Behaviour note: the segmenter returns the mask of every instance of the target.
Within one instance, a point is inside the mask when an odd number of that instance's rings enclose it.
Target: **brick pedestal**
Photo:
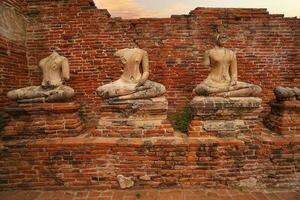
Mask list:
[[[265,123],[268,128],[280,134],[285,135],[300,135],[300,101],[295,100],[293,101],[286,101],[278,102],[274,101],[270,103],[271,108],[271,112],[267,117],[265,120]]]
[[[98,125],[97,130],[93,131],[93,136],[116,137],[142,137],[165,136],[173,136],[173,129],[171,125],[167,120],[168,100],[164,97],[159,97],[155,98],[136,100],[131,100],[112,102],[103,102],[101,106],[102,113]]]
[[[260,134],[260,129],[258,123],[258,118],[261,111],[261,99],[253,97],[237,97],[233,98],[211,97],[194,97],[190,104],[192,116],[192,120],[189,126],[189,130],[188,134],[190,137],[209,136],[230,137],[245,136],[249,136],[255,134]]]
[[[72,102],[68,103],[19,103],[13,104],[5,108],[5,111],[10,114],[11,118],[8,124],[1,133],[1,137],[5,139],[37,138],[52,137],[66,137],[79,135],[83,128],[83,124],[82,123],[78,112],[80,107],[80,104]]]

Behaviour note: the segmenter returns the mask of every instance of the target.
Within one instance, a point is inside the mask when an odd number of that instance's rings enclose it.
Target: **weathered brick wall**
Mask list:
[[[197,187],[216,187],[220,188],[237,187],[299,187],[299,158],[298,154],[300,145],[299,139],[277,139],[273,137],[259,138],[250,142],[233,139],[205,139],[163,138],[134,139],[102,138],[86,138],[53,139],[47,139],[39,140],[2,142],[0,152],[0,189],[36,189],[40,188],[49,189],[80,189],[84,188],[111,189],[118,189],[117,175],[132,176],[135,183],[134,188],[159,188],[182,187],[186,188]],[[148,180],[141,179],[143,175],[148,175]]]
[[[209,70],[202,64],[204,51],[212,47],[216,32],[223,32],[228,34],[231,38],[225,46],[236,49],[238,57],[238,64],[239,80],[253,83],[262,86],[263,90],[264,107],[273,96],[272,90],[276,85],[295,86],[300,84],[299,46],[300,20],[295,18],[284,18],[280,15],[269,15],[265,9],[229,9],[197,8],[188,15],[172,16],[171,18],[153,19],[123,20],[119,18],[110,18],[108,11],[96,9],[91,0],[50,1],[46,0],[39,1],[33,0],[27,0],[27,16],[29,23],[27,31],[28,65],[31,81],[35,84],[40,83],[40,72],[37,68],[38,61],[49,54],[52,50],[56,50],[61,54],[69,58],[71,69],[71,80],[68,84],[76,90],[76,98],[82,105],[89,123],[91,124],[99,118],[101,100],[96,96],[95,91],[97,87],[116,79],[120,76],[122,66],[119,60],[113,54],[116,50],[121,48],[138,46],[149,52],[151,71],[151,79],[163,83],[167,88],[167,97],[169,101],[169,111],[174,112],[182,107],[191,100],[193,88],[207,77]]]
[[[117,49],[138,46],[149,52],[151,68],[151,79],[162,83],[167,86],[170,112],[175,112],[191,100],[193,87],[207,77],[209,71],[202,63],[204,50],[211,48],[217,31],[225,32],[232,37],[226,46],[237,49],[240,80],[258,84],[264,88],[264,106],[273,96],[272,90],[276,85],[293,86],[300,84],[299,55],[299,19],[287,18],[277,15],[269,15],[264,9],[224,9],[198,8],[188,15],[174,16],[170,18],[155,19],[124,20],[117,18],[110,18],[107,11],[96,9],[91,0],[33,0],[19,1],[5,0],[5,6],[14,7],[19,16],[24,14],[29,24],[26,30],[27,38],[25,42],[6,37],[0,34],[0,107],[4,106],[8,101],[5,95],[8,90],[26,86],[40,84],[41,74],[37,66],[38,61],[55,50],[70,59],[72,80],[67,83],[77,91],[75,99],[81,103],[83,110],[82,114],[92,126],[99,119],[101,99],[96,96],[95,91],[98,86],[116,79],[121,75],[121,63],[113,54]],[[163,138],[134,138],[128,139],[89,137],[4,141],[0,142],[0,189],[75,188],[119,188],[116,177],[119,174],[134,177],[136,188],[165,187],[191,187],[195,186],[214,187],[236,187],[255,183],[261,187],[299,186],[299,153],[300,143],[299,138],[289,138],[259,136],[250,140],[190,138],[169,137]],[[146,174],[150,176],[149,182],[140,178]]]
[[[263,166],[262,170],[261,179],[260,181],[269,187],[284,187],[288,188],[297,187],[299,188],[300,184],[300,161],[299,154],[300,146],[298,142],[298,138],[294,138],[286,139],[281,137],[276,139],[275,137],[269,138],[265,137],[264,139],[260,139],[261,143],[256,146],[259,147],[259,157],[258,155],[260,165]]]
[[[0,67],[0,109],[9,102],[8,101],[6,94],[8,91],[19,87],[23,87],[29,84],[28,77],[28,73],[26,53],[25,40],[25,20],[22,14],[22,1],[16,0],[5,0],[0,2]]]

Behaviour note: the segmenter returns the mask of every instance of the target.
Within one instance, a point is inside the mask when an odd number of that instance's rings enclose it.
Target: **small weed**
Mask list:
[[[191,121],[191,114],[188,106],[187,105],[184,109],[174,115],[170,117],[170,119],[172,122],[174,129],[180,131],[184,133],[186,133],[188,132],[188,128],[189,124]]]
[[[136,193],[136,198],[139,199],[140,199],[142,195],[140,193]]]

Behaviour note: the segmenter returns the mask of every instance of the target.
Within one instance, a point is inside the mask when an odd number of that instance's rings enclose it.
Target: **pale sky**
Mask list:
[[[131,18],[154,17],[169,17],[173,14],[188,14],[189,12],[197,7],[209,7],[252,8],[267,8],[270,14],[283,14],[287,17],[300,17],[300,0],[94,0],[98,8],[103,9],[107,9],[113,17]]]

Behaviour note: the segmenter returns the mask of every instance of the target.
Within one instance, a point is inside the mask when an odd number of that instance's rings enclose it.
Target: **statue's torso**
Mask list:
[[[142,75],[141,66],[140,66],[144,53],[142,50],[138,49],[133,49],[131,55],[127,61],[126,65],[125,65],[123,73],[121,77],[121,78],[124,82],[137,84],[140,79]]]
[[[40,61],[40,68],[42,69],[43,75],[42,86],[47,87],[55,87],[59,86],[63,84],[62,77],[62,60],[61,56],[57,55],[59,56],[50,56],[45,58]]]
[[[209,50],[209,54],[210,64],[211,69],[210,73],[205,81],[206,84],[213,87],[222,87],[227,86],[230,84],[231,78],[229,72],[229,68],[232,61],[234,52],[231,50],[223,48],[216,48]]]

